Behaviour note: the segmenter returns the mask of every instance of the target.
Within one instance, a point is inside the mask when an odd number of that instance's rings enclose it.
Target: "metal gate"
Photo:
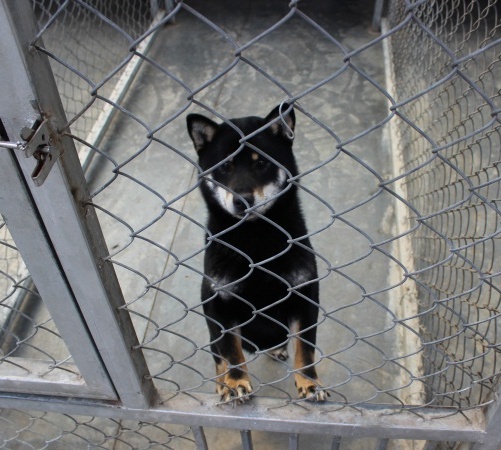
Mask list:
[[[333,448],[499,448],[501,440],[499,399],[499,268],[496,247],[499,238],[500,82],[499,1],[387,1],[381,33],[368,28],[379,24],[382,2],[354,2],[242,2],[190,2],[1,0],[0,5],[1,52],[0,153],[0,399],[3,448],[233,448],[236,438],[244,448],[275,446]],[[287,361],[274,361],[263,352],[245,356],[257,392],[247,405],[222,404],[214,392],[216,381],[199,293],[206,226],[204,209],[197,195],[200,170],[185,130],[185,114],[198,111],[219,119],[260,113],[284,101],[293,102],[298,118],[294,149],[303,172],[288,182],[298,184],[318,262],[321,297],[317,343],[318,369],[331,399],[320,405],[296,398],[292,381],[294,370]]]

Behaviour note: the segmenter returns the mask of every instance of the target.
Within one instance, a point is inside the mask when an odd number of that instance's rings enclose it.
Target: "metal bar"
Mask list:
[[[83,378],[79,373],[78,367],[74,364],[66,363],[62,366],[60,370],[49,370],[47,362],[23,358],[9,357],[7,362],[0,364],[0,389],[2,392],[19,393],[34,393],[38,395],[63,396],[69,396],[94,399],[113,400],[116,396],[113,390],[109,390],[109,386],[105,386],[108,390],[99,387],[97,383],[86,384]]]
[[[436,449],[438,446],[438,442],[436,441],[427,441],[423,449],[424,450],[436,450]]]
[[[242,449],[245,450],[253,450],[252,436],[250,430],[241,430],[240,434],[241,434],[242,445]]]
[[[30,189],[66,277],[115,388],[123,404],[135,408],[147,408],[154,391],[153,384],[148,376],[146,364],[133,329],[129,315],[121,308],[125,303],[112,264],[106,261],[107,249],[94,208],[86,204],[89,197],[83,172],[72,140],[66,136],[55,132],[51,139],[60,147],[61,155],[44,184],[38,188],[30,184]],[[41,115],[50,116],[53,123],[63,124],[67,122],[47,57],[40,52],[30,51],[30,37],[35,36],[36,26],[30,1],[24,0],[14,2],[2,0],[0,14],[3,18],[2,34],[12,36],[13,46],[9,51],[9,71],[3,71],[2,87],[10,93],[9,100],[2,104],[1,115],[8,118],[4,123],[10,139],[19,134],[23,127],[32,125]],[[16,157],[27,180],[33,170],[33,163],[28,159]],[[74,347],[80,343],[71,336],[66,336],[67,342]],[[8,109],[12,106],[14,111]]]
[[[150,13],[152,17],[155,17],[162,8],[163,7],[167,13],[167,14],[172,12],[175,8],[175,1],[173,0],[150,0]],[[160,5],[162,2],[162,6]]]
[[[25,143],[21,141],[12,142],[10,141],[0,141],[0,147],[6,149],[18,150],[23,149],[23,148],[25,145]]]
[[[159,10],[158,0],[150,0],[150,13],[152,17],[155,17]]]
[[[384,0],[375,0],[373,16],[372,23],[372,29],[375,31],[380,31],[381,27],[381,23],[384,6]]]
[[[82,376],[88,385],[92,387],[97,397],[117,398],[90,336],[69,288],[44,232],[44,226],[40,222],[24,180],[20,178],[19,170],[12,151],[1,151],[0,156],[0,211],[8,224],[10,232],[38,289],[58,327],[58,331],[64,339],[68,338],[66,344],[80,370]],[[18,391],[40,393],[38,384],[21,383],[19,379]],[[12,382],[3,376],[0,380],[0,391],[7,391]],[[52,391],[53,395],[68,395],[62,388]],[[0,13],[0,27],[5,30],[3,23],[5,16]],[[82,386],[81,395],[85,395]],[[23,379],[28,382],[28,376]],[[4,37],[1,42],[5,42]]]
[[[331,448],[331,450],[339,450],[342,438],[339,436],[335,436],[332,441]]]
[[[197,450],[208,450],[208,448],[205,433],[203,427],[196,426],[192,426],[191,429],[192,432],[194,437]]]
[[[42,402],[40,397],[20,397],[5,395],[0,398],[0,407],[39,410],[131,420],[140,420],[144,422],[156,422],[245,430],[249,429],[269,432],[323,434],[347,437],[428,440],[442,441],[445,435],[454,437],[456,441],[475,442],[484,442],[486,437],[483,421],[483,412],[479,409],[451,415],[451,410],[428,408],[419,409],[419,418],[415,413],[396,409],[358,405],[356,410],[348,407],[341,410],[334,408],[328,403],[324,405],[317,405],[305,415],[303,408],[291,404],[279,407],[281,401],[267,398],[255,398],[251,404],[241,405],[237,408],[216,406],[219,396],[211,394],[199,394],[181,395],[174,393],[160,392],[160,398],[171,398],[169,402],[146,409],[133,409],[113,404],[70,399],[46,399]]]
[[[175,0],[165,0],[165,8],[167,12],[167,13],[171,13],[175,8],[176,5]]]
[[[389,439],[385,438],[386,439],[381,439],[379,440],[376,448],[378,449],[376,450],[386,450],[388,447]]]
[[[289,435],[289,450],[298,450],[299,448],[299,434],[295,433]]]

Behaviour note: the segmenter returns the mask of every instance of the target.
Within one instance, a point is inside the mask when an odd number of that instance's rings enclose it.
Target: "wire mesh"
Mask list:
[[[9,409],[11,410],[0,410],[0,421],[3,433],[0,439],[0,448],[33,449],[56,449],[79,448],[116,449],[152,449],[192,450],[205,447],[197,447],[193,430],[184,426],[126,420],[120,420],[24,410]],[[299,436],[299,449],[305,443],[316,448],[365,448],[381,448],[377,439],[363,438],[350,438],[342,439],[335,437],[328,440],[333,445],[328,447],[314,435]],[[208,428],[203,430],[204,441],[209,449],[238,448],[250,448],[243,445],[241,434],[238,430],[225,430],[223,434],[219,429]],[[260,432],[243,432],[248,435],[251,448],[269,449],[274,448],[291,448],[288,434],[277,433],[273,434]],[[397,449],[402,442],[394,441]],[[416,445],[421,444],[416,440]]]
[[[368,2],[354,2],[352,6],[315,2],[245,2],[236,9],[233,2],[177,2],[174,12],[150,28],[152,18],[143,2],[74,1],[33,1],[41,32],[32,38],[35,49],[49,55],[68,117],[66,132],[96,156],[88,174],[92,194],[126,301],[125,309],[131,314],[150,372],[166,403],[175,395],[215,391],[216,380],[200,297],[206,212],[198,193],[200,169],[184,126],[187,112],[201,112],[226,122],[229,117],[264,114],[285,100],[294,103],[298,120],[294,149],[302,171],[292,182],[298,185],[319,269],[321,296],[317,344],[318,370],[335,408],[372,403],[417,409],[430,405],[450,407],[452,413],[490,403],[499,380],[499,272],[496,250],[499,232],[499,81],[500,61],[499,8],[498,1],[391,1],[388,5],[388,26],[380,37],[367,32],[371,9]],[[246,356],[256,394],[277,397],[277,406],[298,402],[291,378],[294,371],[289,362],[275,361],[260,352]],[[127,96],[118,102],[109,98],[121,73],[137,58],[143,65]],[[85,141],[104,105],[111,105],[117,113],[99,147]],[[393,85],[385,83],[384,45],[389,45]],[[49,414],[26,415],[28,423],[55,423]],[[79,435],[61,426],[54,434],[54,442]],[[155,31],[157,35],[148,53],[141,53],[137,47]],[[100,432],[93,445],[102,446],[118,432]],[[153,425],[135,424],[139,435]],[[395,153],[403,160],[401,168],[393,164]],[[396,226],[402,213],[405,217],[403,230]],[[78,424],[93,429],[92,419]],[[79,420],[65,416],[72,427]]]
[[[95,448],[108,449],[145,449],[149,448],[168,449],[196,449],[190,428],[172,425],[168,426],[160,426],[154,423],[145,423],[137,421],[125,421],[82,416],[43,412],[10,409],[0,411],[0,422],[2,429],[2,435],[0,439],[0,448],[39,449]]]
[[[415,229],[411,234],[415,271],[409,275],[417,282],[427,395],[431,402],[464,408],[487,402],[498,379],[500,359],[497,326],[499,314],[499,262],[495,251],[499,241],[499,156],[500,127],[498,115],[500,90],[499,85],[499,5],[494,2],[473,2],[447,1],[415,5],[391,4],[390,26],[396,26],[407,19],[409,24],[394,34],[391,41],[395,71],[396,113],[400,120],[400,151],[403,155],[405,180],[411,223]],[[420,41],[419,48],[412,43]]]
[[[293,101],[299,115],[295,151],[303,171],[294,181],[299,186],[319,267],[321,294],[318,349],[320,374],[335,403],[354,406],[363,403],[452,406],[456,411],[490,402],[499,370],[496,318],[499,314],[496,247],[498,233],[499,89],[495,82],[499,64],[499,22],[496,2],[389,2],[388,31],[378,38],[364,30],[354,37],[353,10],[293,2],[288,5],[247,4],[236,10],[223,2],[217,8],[196,2],[178,2],[173,14],[154,26],[158,33],[150,53],[138,53],[137,47],[149,34],[144,6],[130,2],[127,9],[118,10],[113,2],[66,2],[34,2],[42,31],[33,41],[35,47],[49,55],[65,101],[71,133],[82,146],[96,113],[105,102],[117,109],[117,117],[107,132],[108,139],[98,148],[90,148],[98,157],[89,174],[93,204],[98,210],[119,279],[155,383],[175,395],[180,392],[212,391],[216,385],[198,289],[202,276],[203,235],[207,232],[202,204],[197,194],[199,167],[183,126],[186,112],[200,111],[226,121],[232,116],[264,113],[284,100]],[[284,404],[297,401],[289,386],[292,367],[259,354],[247,356],[257,394],[283,397]],[[118,104],[108,98],[116,77],[136,57],[144,63],[138,78],[125,99]],[[394,87],[384,87],[383,45],[390,45]],[[392,173],[388,134],[395,128],[394,150],[404,160],[400,173]],[[398,210],[406,212],[407,230],[400,234],[394,229]],[[397,246],[410,238],[412,254],[400,261]],[[300,54],[321,55],[310,65]],[[415,301],[416,313],[403,306],[404,301]],[[288,36],[299,49],[291,52]],[[254,111],[250,98],[264,110]],[[402,292],[415,290],[418,294],[406,297]],[[175,13],[176,25],[166,25]],[[413,349],[401,343],[415,340]],[[70,28],[75,39],[65,39]],[[406,197],[398,195],[399,182]]]
[[[29,374],[33,369],[29,361],[35,360],[39,361],[39,374],[42,379],[49,374],[61,369],[68,370],[65,364],[73,361],[58,331],[32,281],[22,258],[10,234],[6,224],[0,215],[0,363],[4,375],[16,372],[18,376]]]
[[[121,58],[123,54],[127,54],[129,41],[143,35],[151,22],[151,17],[148,2],[138,0],[126,2],[122,4],[102,0],[73,2],[33,0],[33,7],[39,24],[51,27],[41,34],[47,46],[53,48],[53,58],[60,62],[52,65],[54,76],[68,117],[79,118],[72,126],[73,131],[83,136],[87,135],[98,118],[103,106],[102,100],[94,93],[98,88],[100,93],[105,98],[111,94],[124,62]],[[113,81],[107,82],[110,77]]]

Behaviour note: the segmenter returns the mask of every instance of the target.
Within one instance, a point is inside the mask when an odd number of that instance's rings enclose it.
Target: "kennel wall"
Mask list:
[[[415,6],[410,24],[391,36],[395,104],[392,108],[398,117],[397,134],[398,152],[402,155],[404,180],[414,263],[414,273],[409,275],[416,281],[418,293],[420,332],[423,345],[424,372],[429,382],[427,397],[439,396],[441,405],[480,405],[492,398],[498,383],[499,357],[497,329],[499,301],[499,271],[496,247],[499,231],[499,169],[500,131],[497,113],[499,101],[499,7],[496,3],[468,2],[437,2]],[[389,27],[396,27],[409,17],[406,5],[395,2],[390,6]]]

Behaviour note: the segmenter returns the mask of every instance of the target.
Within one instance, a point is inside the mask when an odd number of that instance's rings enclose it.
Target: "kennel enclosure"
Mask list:
[[[35,448],[72,442],[105,447],[136,439],[149,446],[208,446],[203,427],[240,429],[243,445],[252,445],[250,431],[289,432],[289,446],[296,449],[303,434],[326,435],[334,448],[353,436],[379,439],[378,448],[434,442],[446,449],[469,444],[478,448],[498,448],[499,334],[499,271],[496,247],[499,231],[499,5],[494,1],[387,1],[381,33],[371,32],[372,2],[357,2],[352,8],[332,2],[248,2],[237,8],[226,2],[182,2],[170,3],[82,1],[2,1],[2,40],[2,97],[1,204],[1,263],[2,354],[0,367],[1,417],[6,426],[5,448],[32,439]],[[332,398],[323,406],[296,400],[291,380],[292,368],[260,354],[247,356],[257,393],[251,404],[236,408],[217,404],[213,368],[199,296],[206,216],[197,192],[199,169],[183,124],[187,112],[211,114],[219,121],[240,115],[260,114],[285,100],[294,102],[298,119],[295,153],[302,171],[297,182],[318,262],[321,291],[317,369]],[[32,180],[38,164],[47,178]]]

